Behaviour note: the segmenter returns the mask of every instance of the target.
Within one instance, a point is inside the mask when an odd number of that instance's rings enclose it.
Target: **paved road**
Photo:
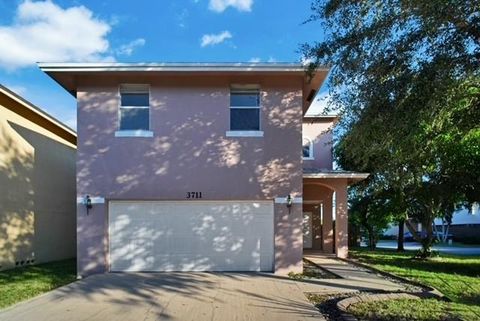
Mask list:
[[[157,320],[174,320],[193,321],[216,320],[222,321],[233,320],[270,320],[283,321],[324,320],[315,307],[306,300],[305,292],[316,292],[326,289],[320,285],[306,282],[299,282],[280,277],[276,277],[271,274],[251,273],[185,273],[116,273],[91,276],[0,312],[0,320],[17,321],[57,321],[61,320],[76,321],[83,320],[98,321]]]
[[[442,253],[460,255],[480,255],[480,246],[466,247],[456,247],[455,245],[451,246],[439,245],[433,245],[433,249]],[[396,249],[397,245],[396,241],[385,241],[383,240],[378,242],[377,247],[379,248]],[[414,242],[405,242],[405,250],[416,250],[421,248],[421,244]]]

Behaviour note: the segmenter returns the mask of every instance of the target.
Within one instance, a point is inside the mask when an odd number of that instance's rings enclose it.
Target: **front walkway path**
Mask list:
[[[304,250],[304,258],[316,264],[330,272],[342,278],[339,279],[322,279],[322,284],[325,286],[329,285],[334,288],[339,292],[344,291],[342,292],[363,291],[398,291],[405,290],[404,286],[389,280],[382,276],[368,270],[360,268],[352,264],[347,263],[334,257],[334,255],[331,255],[320,252]]]

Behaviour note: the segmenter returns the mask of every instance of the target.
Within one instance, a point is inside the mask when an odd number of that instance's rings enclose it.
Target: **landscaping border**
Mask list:
[[[439,298],[437,294],[430,292],[393,292],[375,293],[357,292],[356,295],[338,301],[336,305],[341,314],[343,321],[357,321],[358,319],[352,314],[347,310],[351,305],[362,302],[369,302],[389,300],[406,299],[412,299],[417,300],[431,298],[445,300],[445,296]]]
[[[395,292],[391,291],[371,292],[364,292],[358,291],[352,292],[349,296],[339,300],[336,302],[335,306],[340,316],[343,321],[359,321],[356,317],[347,310],[352,305],[361,302],[367,302],[402,299],[413,299],[417,300],[429,298],[432,298],[444,301],[451,302],[451,300],[438,290],[430,286],[427,286],[419,282],[410,280],[406,278],[395,275],[391,273],[380,270],[367,264],[363,263],[351,258],[336,258],[348,264],[354,265],[360,268],[368,270],[401,283],[407,284],[418,288],[418,291],[403,291]],[[317,267],[322,269],[324,269],[317,264],[307,259],[306,260]],[[342,279],[342,277],[326,269],[330,273]]]

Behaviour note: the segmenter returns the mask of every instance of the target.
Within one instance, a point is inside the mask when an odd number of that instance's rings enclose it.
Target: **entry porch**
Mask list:
[[[334,254],[338,257],[343,258],[347,257],[348,253],[348,196],[347,192],[348,186],[369,177],[367,173],[361,173],[332,170],[304,169],[303,176],[303,246],[304,250],[314,250],[329,254]]]

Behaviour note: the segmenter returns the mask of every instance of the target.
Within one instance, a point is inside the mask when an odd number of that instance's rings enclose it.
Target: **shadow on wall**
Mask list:
[[[11,135],[10,126],[6,120],[0,120],[0,160],[0,269],[10,268],[16,266],[24,264],[30,264],[34,257],[32,254],[33,250],[34,226],[34,189],[33,185],[34,157],[34,149],[30,145],[18,143],[17,137]]]
[[[151,97],[151,130],[155,133],[153,138],[115,138],[118,121],[118,100],[114,86],[97,90],[79,93],[79,104],[77,180],[77,191],[79,195],[103,196],[108,199],[143,200],[183,200],[188,191],[201,191],[205,200],[265,200],[288,195],[301,196],[302,192],[301,150],[302,114],[301,92],[286,88],[275,90],[266,89],[262,94],[262,105],[261,124],[265,134],[263,138],[245,138],[225,137],[229,127],[229,110],[228,87],[220,90],[207,87],[194,87],[181,90],[175,87],[161,88],[153,87]],[[107,222],[104,214],[86,216],[83,209],[79,207],[78,222],[78,233],[85,241],[79,240],[79,252],[86,262],[104,262],[98,258],[98,253],[105,253]],[[275,226],[282,236],[281,242],[291,250],[301,253],[301,205],[299,211],[292,211],[291,215],[283,214]],[[103,270],[90,264],[88,270],[97,271]],[[291,264],[285,259],[285,266]]]
[[[0,128],[2,139],[0,143],[0,215],[0,255],[3,261],[4,268],[27,264],[44,262],[75,257],[75,149],[29,129],[9,121],[2,121]]]
[[[279,195],[296,194],[301,195],[301,184],[302,172],[295,169],[301,166],[301,101],[295,93],[275,92],[263,93],[262,102],[269,107],[262,111],[262,126],[265,131],[265,138],[234,138],[225,136],[229,122],[228,101],[224,92],[215,91],[207,95],[199,89],[187,97],[158,93],[151,96],[151,128],[155,133],[153,138],[114,138],[118,120],[118,103],[115,92],[82,93],[80,101],[78,169],[78,190],[80,194],[99,195],[116,199],[156,199],[164,197],[178,199],[186,198],[183,191],[202,191],[205,199],[213,195],[221,199],[271,199]],[[194,108],[200,103],[203,108]],[[224,110],[218,107],[225,105]]]
[[[159,207],[153,202],[134,203],[126,202],[115,202],[110,204],[111,235],[110,244],[111,270],[116,271],[229,271],[272,271],[273,267],[272,251],[273,247],[272,204],[263,202],[255,203],[223,203],[207,202],[197,203],[195,215],[191,215],[191,203],[180,204],[168,202]]]
[[[302,262],[303,256],[303,217],[302,204],[293,204],[291,209],[287,209],[285,204],[275,204],[275,227],[276,231],[275,240],[275,262],[276,272],[282,274],[287,274],[290,272],[301,273],[303,266]]]

